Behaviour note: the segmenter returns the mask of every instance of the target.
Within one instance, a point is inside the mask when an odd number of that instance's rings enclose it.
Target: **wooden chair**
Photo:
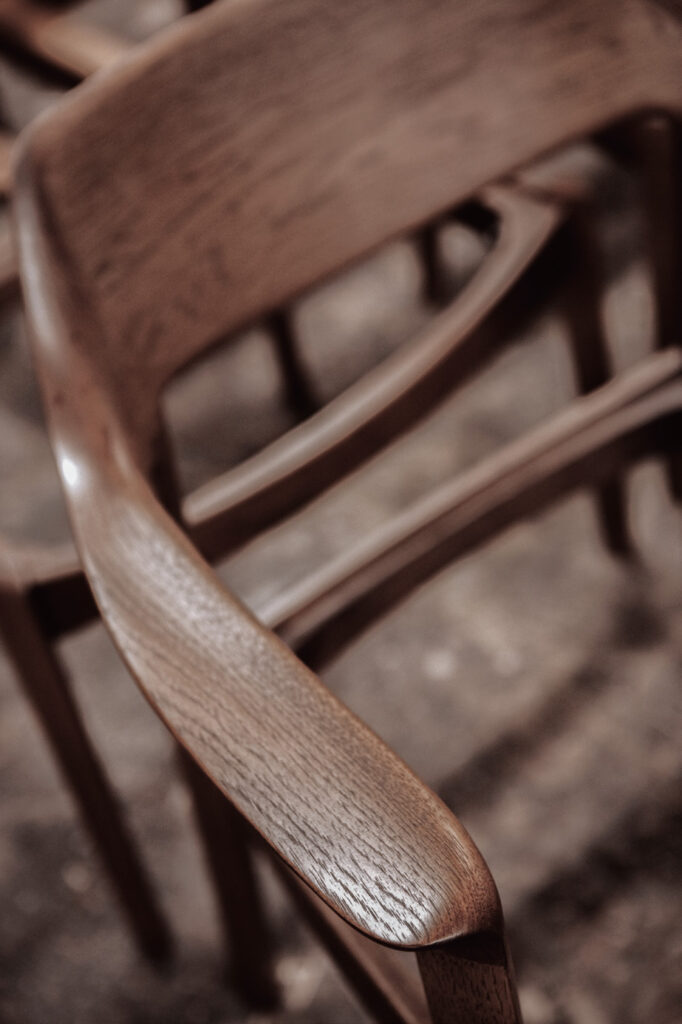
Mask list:
[[[86,586],[71,593],[72,576],[80,576],[71,544],[55,549],[10,542],[0,536],[0,635],[73,795],[129,921],[132,935],[141,951],[152,960],[166,960],[172,949],[171,935],[152,886],[121,813],[120,807],[80,716],[60,659],[52,643],[60,633],[53,634],[49,614],[44,617],[32,601],[41,584],[66,586],[66,591],[57,598],[68,602],[74,622],[83,624],[91,615],[92,603]],[[56,75],[60,84],[73,84],[120,58],[131,49],[130,41],[74,17],[65,17],[63,9],[74,5],[35,3],[30,0],[7,0],[0,5],[0,48],[20,55],[44,75]],[[0,235],[0,305],[19,298],[14,240],[5,222]],[[15,139],[10,131],[0,133],[0,197],[10,199],[10,162]],[[193,4],[187,10],[206,4]]]
[[[294,430],[247,463],[185,497],[183,514],[203,552],[214,560],[314,496],[424,414],[458,382],[462,381],[489,357],[502,338],[497,329],[490,331],[491,345],[479,335],[503,296],[511,295],[568,211],[565,201],[536,200],[517,186],[489,188],[480,198],[480,208],[497,221],[496,238],[489,256],[468,286],[410,346],[391,357],[375,373],[358,382],[306,424]],[[90,622],[97,613],[76,552],[69,543],[60,547],[0,542],[0,628],[5,646],[67,778],[131,922],[140,948],[150,956],[162,955],[169,943],[154,897],[136,857],[115,800],[75,706],[63,666],[54,645],[64,635]],[[231,950],[242,956],[231,968],[240,991],[254,1001],[267,1002],[273,991],[263,974],[265,943],[262,928],[253,928],[255,894],[248,901],[253,941],[243,940],[244,911],[234,906],[235,890],[254,893],[251,869],[235,848],[230,834],[241,826],[222,798],[217,808],[213,788],[208,788],[189,761],[185,764]],[[227,517],[234,527],[226,533],[224,524]]]
[[[151,958],[164,958],[170,950],[170,935],[111,788],[75,704],[55,642],[63,635],[92,619],[95,609],[75,553],[69,544],[58,549],[4,542],[0,537],[0,629],[6,649],[77,802],[130,923],[138,947]],[[440,363],[494,305],[497,298],[511,287],[565,215],[565,197],[540,203],[522,195],[519,189],[496,189],[479,207],[498,222],[498,238],[491,258],[475,285],[440,323],[440,332],[425,338],[410,360],[393,361],[382,391],[363,407],[363,389],[352,390],[345,400],[348,416],[329,409],[306,434],[307,459],[318,465],[313,453],[350,430],[357,458],[368,455],[361,443],[362,426],[409,385],[433,390]],[[189,761],[183,759],[232,954],[233,981],[253,1002],[271,1002],[274,989],[264,974],[267,961],[263,929],[254,929],[252,943],[244,943],[242,913],[234,905],[235,891],[253,892],[254,884],[249,866],[235,849],[228,833],[240,827],[226,805],[220,806],[217,825],[213,794]],[[46,68],[68,74],[75,80],[105,66],[130,48],[123,40],[50,11],[42,5],[10,3],[0,7],[0,39],[19,47]],[[259,489],[270,506],[269,517],[276,515],[285,489],[294,505],[323,484],[321,479],[311,490],[312,472],[300,480],[305,489],[296,497],[291,488],[292,472],[300,472],[300,446],[295,435],[284,445],[289,455],[280,462],[282,445],[267,453]],[[288,316],[280,310],[269,318],[289,395],[300,412],[310,408],[309,391],[297,357]],[[190,498],[197,529],[204,531],[203,546],[210,551],[231,501],[216,518],[215,501],[226,487],[220,482]],[[12,239],[5,235],[3,298],[15,298],[16,269]],[[246,517],[245,540],[259,524]],[[3,155],[7,167],[13,140],[8,137]],[[241,874],[240,887],[228,883],[229,875]],[[484,347],[476,345],[476,359],[483,357]],[[443,392],[439,384],[429,402]],[[329,430],[330,413],[338,422]],[[234,936],[236,918],[240,935]]]
[[[401,353],[383,368],[381,385],[376,387],[376,374],[356,387],[304,429],[290,435],[241,470],[188,497],[185,512],[203,550],[214,558],[316,493],[339,474],[339,459],[349,468],[397,430],[402,429],[484,361],[490,348],[475,330],[518,281],[577,202],[587,202],[595,185],[585,172],[553,170],[545,182],[545,198],[536,201],[518,185],[489,189],[468,212],[496,234],[492,254],[471,286],[408,353]],[[71,788],[125,910],[140,950],[157,959],[168,954],[170,938],[152,889],[121,816],[116,799],[81,720],[54,642],[91,619],[96,611],[74,549],[4,543],[0,537],[0,629],[6,649]],[[241,891],[254,890],[250,866],[240,861],[227,832],[240,826],[226,805],[221,805],[217,828],[213,794],[186,759],[185,766],[231,949],[244,955],[232,965],[235,983],[248,997],[267,1003],[273,991],[261,969],[266,962],[262,929],[255,929],[251,946],[242,939],[242,914],[234,907],[235,887],[226,883],[230,873],[241,872]],[[0,39],[13,41],[49,67],[58,66],[76,78],[107,64],[128,47],[123,41],[90,47],[91,33],[40,5],[7,4],[0,8]],[[299,412],[308,407],[306,379],[301,373],[288,316],[279,310],[268,319],[275,336],[289,396],[298,397]],[[12,240],[7,236],[5,298],[13,298],[16,273]],[[435,300],[432,278],[442,273],[433,251],[426,261],[426,291]],[[384,423],[373,442],[366,434],[377,417]],[[437,237],[434,225],[426,229],[433,250]],[[222,524],[228,515],[233,527],[227,539]],[[231,857],[239,861],[229,873],[225,864]],[[576,341],[575,354],[580,365],[582,347]],[[240,933],[239,942],[234,935],[236,916]],[[4,153],[8,164],[11,144]],[[498,344],[497,331],[489,334]]]
[[[29,134],[18,171],[17,218],[24,285],[55,452],[86,574],[127,666],[175,735],[264,838],[336,915],[312,903],[329,937],[341,918],[380,944],[416,950],[434,1021],[519,1019],[498,896],[486,867],[459,823],[384,745],[332,697],[303,665],[224,590],[160,502],[181,518],[157,404],[162,387],[179,368],[221,335],[284,304],[321,278],[401,232],[408,232],[549,149],[641,109],[680,110],[675,58],[681,30],[670,14],[644,3],[631,5],[615,19],[610,4],[576,3],[568,10],[520,4],[501,13],[492,5],[441,7],[428,18],[416,0],[397,8],[381,0],[358,10],[334,10],[309,0],[218,5],[69,100]],[[418,388],[406,403],[401,393],[316,455],[321,486],[341,473],[354,446],[375,450],[397,410],[410,422]],[[599,394],[588,408],[616,447],[635,432],[623,422],[633,407],[646,423],[673,413],[643,414],[645,395],[629,384],[613,408]],[[361,984],[393,1007],[394,1019],[409,1019],[409,1008],[397,1009],[356,932],[341,940],[329,938],[343,960],[359,942],[366,967]],[[310,465],[302,433],[299,465],[282,491],[280,514],[308,494]],[[564,477],[547,474],[546,449],[531,447],[534,477],[526,503],[553,492]],[[595,462],[574,455],[587,433],[572,409],[565,440],[574,477]],[[233,478],[265,522],[273,498],[242,473]],[[244,529],[228,500],[226,550]],[[531,70],[516,67],[520,45],[538,54]],[[146,102],[131,120],[131,95],[143,83]],[[436,389],[442,365],[428,378]]]

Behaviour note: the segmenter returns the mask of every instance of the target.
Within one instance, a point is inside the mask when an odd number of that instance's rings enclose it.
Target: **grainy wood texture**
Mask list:
[[[193,797],[194,810],[220,905],[221,916],[228,934],[230,950],[230,980],[250,1005],[271,1010],[278,1002],[278,993],[272,970],[272,945],[263,910],[249,847],[248,827],[231,803],[227,800],[184,749],[179,748],[182,767]]]
[[[348,923],[378,942],[418,951],[434,1020],[519,1020],[498,895],[484,861],[458,821],[385,745],[337,701],[305,666],[224,589],[154,495],[149,478],[158,464],[158,395],[172,374],[222,335],[285,304],[314,282],[390,239],[415,228],[550,148],[642,108],[680,109],[679,26],[661,7],[648,3],[547,5],[536,0],[468,5],[377,0],[331,8],[318,0],[256,0],[215,5],[79,91],[28,134],[18,172],[18,228],[23,282],[52,439],[83,564],[104,619],[135,679],[174,734],[233,803],[311,888]],[[543,450],[531,468],[538,476],[534,503],[562,482]],[[599,447],[590,432],[579,430],[566,444]],[[624,411],[613,444],[632,434]],[[573,474],[586,466],[562,452]],[[533,60],[519,66],[518,52],[533,52]]]
[[[682,197],[680,189],[682,166],[682,130],[679,123],[668,117],[658,116],[649,119],[636,127],[636,154],[639,167],[642,197],[646,216],[647,241],[651,263],[655,300],[655,325],[657,346],[664,347],[671,344],[682,345],[682,303],[680,299],[680,274],[682,270]],[[668,475],[671,493],[678,503],[682,503],[682,457],[676,454],[668,462]]]
[[[484,934],[464,938],[439,946],[418,951],[417,957],[425,988],[433,1024],[449,1024],[453,1021],[468,1021],[472,1024],[504,1024],[521,1018],[514,980],[514,974],[506,942],[498,936]]]
[[[213,6],[167,32],[106,84],[79,91],[57,117],[45,122],[33,148],[50,150],[43,181],[58,210],[57,229],[73,272],[86,282],[107,329],[98,350],[129,388],[140,358],[146,367],[145,386],[125,407],[133,429],[151,430],[156,394],[170,374],[217,337],[268,310],[388,238],[410,229],[544,150],[642,107],[678,105],[679,26],[653,3],[614,5],[584,1],[554,7],[528,0],[500,8],[497,3],[435,5],[426,17],[421,2],[404,3],[399,17],[387,1],[344,5],[344,14],[317,0],[257,1]],[[518,69],[519,46],[535,54],[533,63]],[[139,107],[135,100],[140,85],[154,101]],[[70,145],[72,124],[88,145]],[[99,170],[109,167],[105,184]],[[163,236],[164,246],[148,244]]]
[[[279,873],[301,914],[331,955],[359,1000],[373,1018],[385,1024],[427,1024],[429,1014],[415,958],[376,943],[349,926],[322,901],[289,870],[280,863]]]

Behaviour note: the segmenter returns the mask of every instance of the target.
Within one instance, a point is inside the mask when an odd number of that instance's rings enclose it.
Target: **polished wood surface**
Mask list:
[[[333,697],[301,662],[225,590],[154,493],[162,466],[158,394],[172,374],[223,334],[292,300],[310,285],[397,235],[412,230],[554,146],[643,108],[680,109],[679,25],[662,7],[650,3],[546,5],[534,2],[432,5],[426,18],[423,3],[328,6],[311,0],[216,4],[82,89],[31,130],[21,149],[16,210],[23,282],[52,440],[83,564],[104,620],[135,680],[180,742],[280,856],[346,922],[380,943],[417,950],[433,1020],[512,1021],[520,1019],[497,893],[488,869],[461,824],[384,744]],[[582,404],[569,415],[568,450],[530,452],[534,502],[612,448],[631,435],[629,404],[598,421],[597,438],[581,427]],[[518,55],[525,47],[536,59],[519,67]]]
[[[183,517],[200,549],[211,558],[220,557],[308,500],[339,479],[420,418],[465,380],[491,355],[475,332],[534,261],[565,215],[562,205],[549,197],[538,199],[528,196],[520,186],[494,186],[479,195],[484,208],[498,220],[498,233],[492,250],[470,282],[449,305],[416,336],[388,359],[308,420],[231,471],[213,480],[187,497],[183,503]]]
[[[54,226],[74,274],[87,283],[105,329],[97,352],[128,387],[143,359],[146,385],[126,404],[131,430],[153,433],[156,395],[169,376],[208,343],[280,303],[376,245],[427,220],[480,187],[553,146],[641,108],[679,104],[679,25],[655,4],[578,2],[553,6],[529,0],[502,7],[496,2],[436,5],[427,18],[418,0],[403,3],[399,19],[389,1],[344,6],[343,16],[317,0],[256,0],[248,4],[218,4],[172,28],[107,80],[77,93],[34,136],[33,156],[43,167],[43,185],[60,213]],[[518,67],[521,48],[534,51],[534,61]],[[141,89],[150,98],[143,108],[136,101]],[[88,144],[74,145],[74,132]],[[163,236],[163,247],[148,241]]]

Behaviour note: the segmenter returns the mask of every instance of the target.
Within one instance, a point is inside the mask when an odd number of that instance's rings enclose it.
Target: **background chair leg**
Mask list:
[[[576,211],[563,229],[561,239],[565,262],[564,311],[569,332],[579,394],[585,394],[605,384],[612,376],[611,363],[600,311],[600,274],[593,229],[586,211]],[[601,531],[608,550],[620,557],[632,556],[634,548],[628,525],[626,481],[622,478],[614,478],[602,484],[596,494],[597,505]]]
[[[439,220],[425,225],[418,231],[415,237],[418,253],[423,273],[423,298],[426,303],[437,307],[442,305],[448,297],[440,245],[440,231],[441,225]]]
[[[287,402],[293,413],[300,419],[305,419],[319,408],[320,404],[316,398],[306,369],[301,360],[293,330],[291,316],[288,311],[277,310],[268,318],[268,327],[272,335],[285,386]]]
[[[18,593],[0,593],[0,632],[24,690],[36,714],[73,795],[129,922],[134,939],[144,956],[159,962],[168,959],[172,951],[172,939],[149,879],[143,867],[125,823],[117,800],[89,739],[62,668],[52,647],[43,637],[25,595]]]
[[[642,202],[645,218],[646,241],[651,269],[655,306],[655,336],[657,349],[682,344],[682,186],[682,126],[671,118],[659,114],[637,123],[633,130],[635,154]],[[678,503],[682,503],[682,455],[675,454],[667,461],[667,473],[671,496]]]
[[[278,991],[273,972],[272,944],[255,872],[248,824],[188,754],[179,746],[181,766],[191,792],[200,833],[218,899],[222,923],[231,953],[230,972],[232,983],[249,1004],[262,1009],[274,1007],[278,1002]]]
[[[502,936],[482,934],[456,940],[441,946],[424,949],[417,952],[417,959],[433,1024],[522,1024],[513,968],[507,944]]]

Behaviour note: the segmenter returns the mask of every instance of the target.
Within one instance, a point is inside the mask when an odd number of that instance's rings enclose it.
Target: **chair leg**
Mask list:
[[[249,839],[249,827],[242,817],[187,753],[179,747],[181,766],[193,798],[194,809],[207,860],[218,899],[223,927],[231,953],[231,981],[248,1003],[262,1009],[272,1009],[278,1002],[278,991],[273,972],[272,944],[254,868],[253,853]]]
[[[577,211],[563,229],[562,242],[566,264],[566,276],[564,310],[569,331],[579,393],[585,394],[605,384],[612,375],[608,348],[603,329],[600,306],[600,275],[593,231],[587,211]],[[628,525],[626,481],[621,477],[608,480],[599,487],[596,498],[602,535],[609,550],[619,557],[632,557],[634,548]]]
[[[417,951],[417,959],[433,1024],[521,1024],[521,1016],[512,962],[505,938],[495,935],[481,934],[452,941],[444,945]]]
[[[655,335],[657,348],[682,344],[682,297],[680,278],[682,270],[682,125],[668,117],[653,116],[637,124],[633,132],[641,198],[646,224],[646,242],[649,253],[655,304]],[[682,503],[682,455],[674,454],[667,462],[667,473],[671,496],[678,503]]]
[[[128,918],[133,936],[141,952],[150,959],[160,962],[168,959],[172,951],[171,935],[146,872],[142,865],[124,820],[119,804],[89,739],[62,668],[51,644],[44,638],[25,595],[18,592],[1,592],[0,597],[0,632],[24,690],[37,716],[106,869],[111,883]]]
[[[419,230],[415,237],[420,261],[423,273],[423,298],[426,303],[437,307],[442,305],[447,298],[447,289],[444,273],[439,241],[441,223],[437,221],[425,225]]]
[[[268,326],[272,336],[285,385],[287,402],[293,413],[300,419],[305,419],[319,408],[320,404],[315,395],[309,376],[300,356],[292,327],[291,317],[288,311],[277,311],[269,317]]]

